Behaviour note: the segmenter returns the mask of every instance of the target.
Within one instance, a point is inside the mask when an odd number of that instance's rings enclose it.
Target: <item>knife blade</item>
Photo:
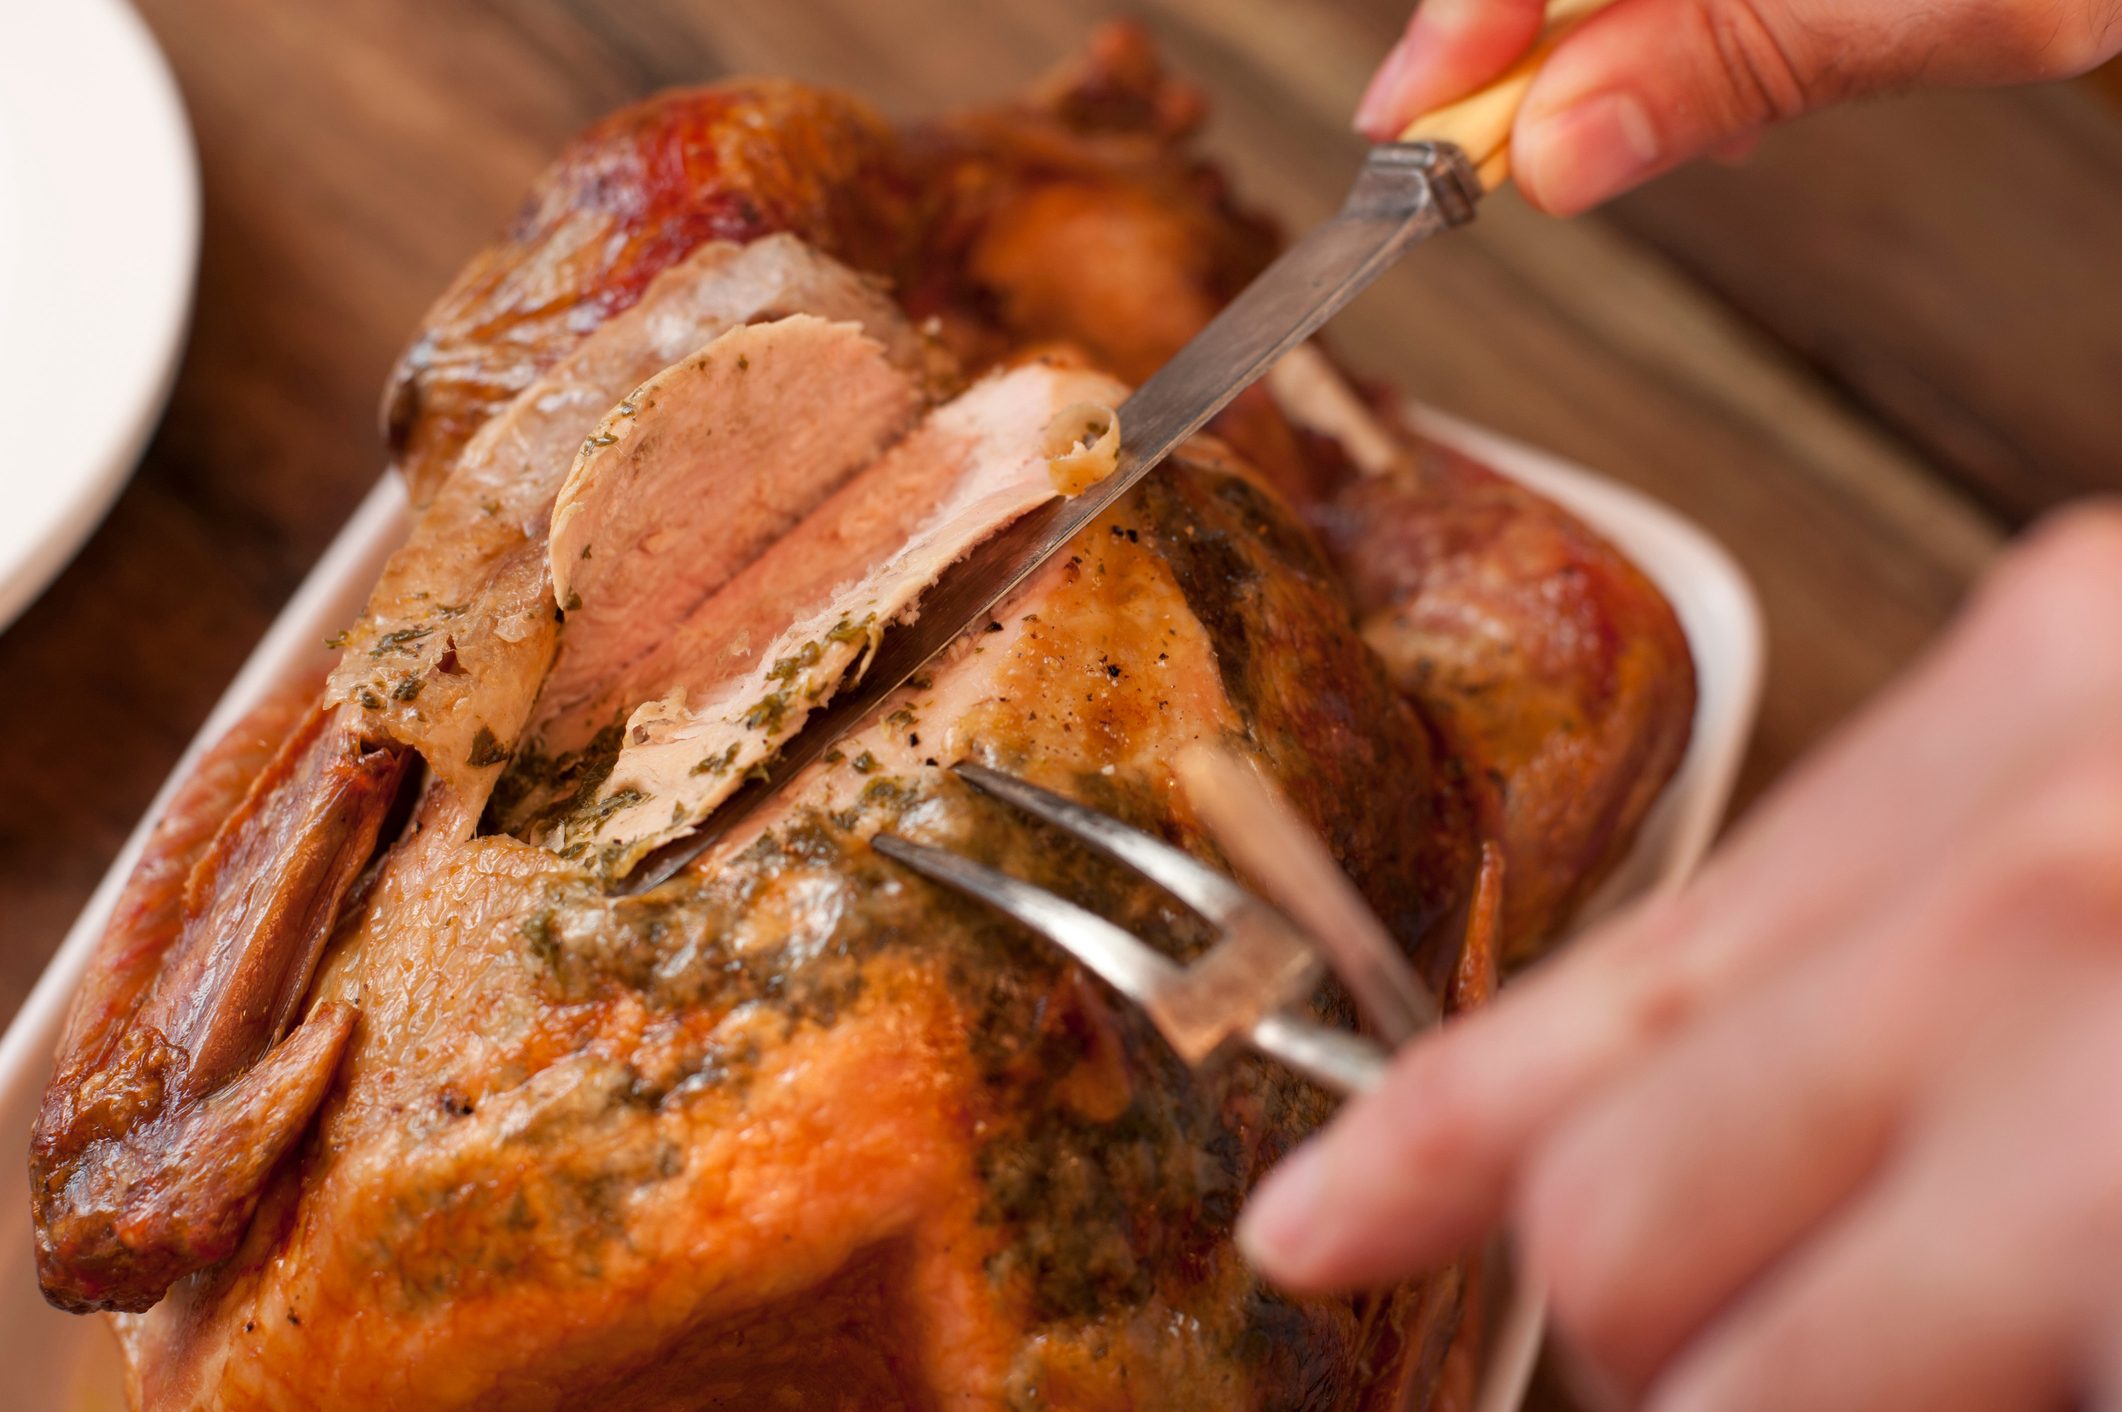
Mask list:
[[[660,885],[714,844],[858,724],[963,632],[983,621],[996,605],[1288,352],[1308,337],[1416,243],[1471,220],[1484,186],[1462,151],[1451,142],[1399,142],[1372,147],[1339,210],[1284,252],[1117,409],[1121,443],[1113,471],[1075,497],[1049,501],[983,542],[921,597],[916,620],[889,629],[862,677],[816,711],[767,768],[721,804],[698,830],[651,852],[620,885],[620,892],[638,893]]]

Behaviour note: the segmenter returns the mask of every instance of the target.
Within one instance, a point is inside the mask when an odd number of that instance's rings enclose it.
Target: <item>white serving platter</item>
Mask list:
[[[199,234],[199,188],[190,132],[175,84],[146,26],[122,0],[0,0],[0,425],[11,429],[12,450],[0,469],[0,629],[4,629],[63,567],[100,521],[133,469],[166,399],[190,310]]]
[[[386,557],[408,527],[405,499],[396,479],[386,477],[356,512],[237,675],[83,911],[0,1043],[0,1371],[6,1406],[70,1412],[118,1412],[123,1407],[113,1343],[100,1321],[62,1314],[45,1305],[34,1280],[23,1153],[70,997],[161,804],[196,756],[274,686],[331,661],[322,642],[356,616]],[[1565,504],[1623,548],[1652,577],[1674,605],[1697,662],[1699,696],[1691,747],[1628,858],[1587,909],[1588,918],[1647,891],[1675,885],[1690,872],[1715,834],[1751,730],[1763,667],[1763,633],[1755,598],[1742,573],[1719,545],[1671,510],[1604,477],[1488,432],[1418,409],[1425,429]],[[1516,1407],[1537,1351],[1537,1322],[1520,1322],[1497,1348],[1483,1412]]]

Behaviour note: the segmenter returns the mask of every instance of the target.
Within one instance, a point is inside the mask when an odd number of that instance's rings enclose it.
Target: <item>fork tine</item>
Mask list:
[[[1131,934],[1096,915],[1022,881],[951,852],[880,833],[871,839],[872,848],[927,878],[982,901],[1056,943],[1120,993],[1155,1016],[1161,1013],[1165,990],[1181,979],[1178,966]]]
[[[1437,1003],[1391,936],[1318,837],[1292,811],[1283,796],[1248,762],[1219,748],[1197,744],[1181,751],[1173,765],[1198,817],[1228,857],[1260,887],[1265,897],[1296,920],[1346,985],[1361,1012],[1388,1044],[1398,1046],[1441,1019]]]
[[[1000,799],[1055,826],[1153,882],[1209,922],[1222,925],[1241,912],[1258,908],[1259,902],[1227,878],[1185,852],[1105,814],[1006,773],[965,761],[952,766],[954,772],[975,788]]]

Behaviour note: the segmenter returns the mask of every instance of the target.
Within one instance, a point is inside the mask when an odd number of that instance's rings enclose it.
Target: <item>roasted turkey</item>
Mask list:
[[[1200,103],[1118,27],[1022,102],[895,129],[849,98],[777,80],[661,95],[593,127],[557,159],[510,230],[445,292],[391,379],[385,428],[419,513],[324,680],[289,682],[200,764],[160,819],[74,1007],[30,1151],[39,1276],[54,1304],[115,1316],[136,1409],[1380,1408],[1462,1406],[1478,1332],[1470,1266],[1347,1298],[1285,1297],[1246,1269],[1229,1234],[1252,1181],[1331,1111],[1329,1098],[1267,1062],[1236,1056],[1189,1071],[1139,1018],[1039,940],[894,868],[866,843],[880,827],[954,847],[1067,894],[1185,955],[1207,939],[1176,903],[958,785],[953,761],[999,764],[1219,860],[1168,766],[1204,738],[1248,753],[1280,784],[1433,983],[1462,1006],[1550,937],[1627,842],[1685,748],[1694,694],[1685,642],[1656,590],[1610,547],[1551,504],[1415,437],[1314,348],[1301,351],[788,789],[673,881],[635,896],[617,887],[653,848],[698,829],[974,543],[1056,493],[1051,428],[1116,405],[1272,255],[1273,237],[1188,150]],[[1476,878],[1503,889],[1500,927],[1477,926]]]

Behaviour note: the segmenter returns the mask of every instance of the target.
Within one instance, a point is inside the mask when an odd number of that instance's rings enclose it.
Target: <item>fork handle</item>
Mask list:
[[[1344,1097],[1371,1091],[1380,1082],[1391,1056],[1373,1039],[1350,1031],[1321,1026],[1277,1010],[1263,1018],[1251,1029],[1252,1046],[1322,1087]]]
[[[1504,74],[1468,96],[1414,120],[1400,133],[1400,142],[1445,141],[1459,146],[1475,169],[1484,191],[1493,192],[1509,178],[1509,145],[1513,125],[1532,82],[1561,39],[1588,16],[1612,4],[1615,0],[1548,0],[1542,31],[1529,51]]]

